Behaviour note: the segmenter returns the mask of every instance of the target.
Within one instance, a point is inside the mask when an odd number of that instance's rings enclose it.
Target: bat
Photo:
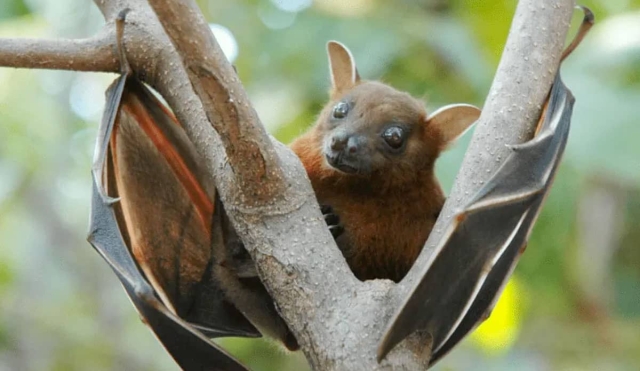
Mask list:
[[[88,240],[114,271],[141,317],[181,368],[188,370],[246,370],[241,364],[212,342],[208,338],[227,336],[258,337],[262,334],[253,323],[263,324],[264,318],[288,330],[275,310],[274,304],[261,282],[246,250],[238,246],[238,240],[216,195],[212,180],[207,178],[201,167],[202,162],[178,121],[143,84],[133,77],[122,48],[122,30],[126,11],[122,11],[116,22],[122,73],[107,90],[107,105],[98,133],[92,171],[93,183],[92,205]],[[237,297],[245,301],[238,304]]]
[[[207,338],[224,336],[256,337],[266,332],[280,339],[289,349],[297,349],[297,343],[278,314],[251,261],[229,222],[212,182],[200,167],[201,161],[178,121],[131,72],[122,48],[123,11],[117,22],[118,43],[122,73],[107,91],[107,106],[100,128],[94,157],[92,213],[88,240],[114,270],[139,313],[177,363],[184,369],[243,370],[243,366]],[[449,227],[422,278],[390,324],[377,354],[380,360],[396,344],[416,329],[427,329],[433,338],[431,365],[453,347],[487,315],[519,257],[550,185],[566,142],[573,98],[557,76],[535,138],[529,142],[516,147],[490,182],[477,193]],[[456,286],[441,287],[437,284],[447,278]],[[581,36],[568,48],[568,53],[576,46]],[[461,261],[461,253],[470,258]]]
[[[432,336],[430,367],[439,360],[489,315],[517,262],[524,251],[529,235],[552,183],[566,144],[569,130],[574,98],[562,81],[558,71],[539,121],[534,138],[523,144],[510,146],[511,152],[493,176],[462,208],[450,221],[439,241],[429,261],[422,270],[421,277],[411,289],[409,295],[389,322],[378,348],[378,361],[382,360],[393,347],[416,330],[424,330]],[[564,52],[561,61],[572,52],[594,22],[593,14],[588,8],[581,7],[585,14],[584,20],[576,37]]]

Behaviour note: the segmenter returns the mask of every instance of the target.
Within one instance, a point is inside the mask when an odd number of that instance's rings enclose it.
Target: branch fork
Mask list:
[[[505,145],[522,143],[531,137],[558,66],[565,37],[575,3],[571,0],[542,1],[520,0],[502,58],[473,138],[450,196],[432,233],[414,267],[400,284],[379,280],[360,282],[352,274],[326,227],[305,172],[296,156],[284,146],[273,142],[260,122],[232,66],[228,63],[194,0],[94,0],[108,22],[103,31],[91,38],[79,40],[0,39],[0,66],[104,72],[119,72],[112,22],[123,8],[131,8],[125,29],[126,54],[134,73],[161,93],[185,128],[187,134],[206,163],[208,173],[214,180],[230,218],[256,263],[264,282],[301,345],[312,367],[316,369],[424,369],[429,362],[428,335],[414,334],[398,346],[379,364],[376,359],[376,350],[386,324],[420,274],[447,219],[500,165],[494,158],[505,158],[508,150]],[[528,81],[516,85],[512,81]]]

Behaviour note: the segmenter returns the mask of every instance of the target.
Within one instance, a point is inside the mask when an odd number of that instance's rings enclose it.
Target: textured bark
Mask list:
[[[0,39],[0,66],[25,68],[54,69],[81,71],[95,71],[118,72],[118,62],[112,46],[115,40],[113,30],[106,29],[92,38],[75,40],[61,39],[4,39]]]
[[[119,10],[131,8],[125,29],[125,48],[128,59],[136,75],[161,93],[184,125],[188,135],[207,164],[207,170],[213,178],[232,221],[258,266],[260,274],[314,369],[334,370],[425,369],[429,355],[426,338],[416,335],[401,343],[380,365],[376,361],[376,350],[386,324],[403,298],[407,285],[417,279],[416,266],[399,285],[383,280],[360,282],[353,276],[327,230],[304,170],[294,154],[266,134],[233,70],[226,60],[193,1],[154,0],[94,0],[109,23],[101,35],[82,41],[0,40],[0,66],[106,71],[117,71],[112,23]],[[556,71],[574,5],[574,0],[520,0],[505,50],[471,144],[445,209],[416,265],[424,264],[448,216],[491,176],[507,153],[506,144],[522,143],[530,138]],[[29,58],[20,55],[29,50]]]
[[[534,130],[558,67],[575,4],[575,0],[521,0],[518,4],[503,54],[472,139],[447,201],[425,246],[415,265],[397,289],[396,295],[402,296],[417,278],[419,266],[427,261],[442,233],[444,227],[455,213],[496,171],[510,151],[507,146],[526,142],[532,138]]]

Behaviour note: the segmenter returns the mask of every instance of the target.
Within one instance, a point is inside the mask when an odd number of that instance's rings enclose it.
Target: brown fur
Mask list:
[[[336,94],[323,111],[314,127],[291,144],[291,148],[302,160],[320,204],[329,204],[339,217],[346,231],[337,241],[341,247],[354,274],[360,279],[386,278],[398,281],[405,275],[417,257],[432,228],[445,200],[444,194],[434,175],[434,162],[440,151],[441,145],[438,133],[428,129],[426,112],[421,104],[407,94],[377,82],[361,82],[350,92],[365,124],[360,130],[371,129],[374,136],[374,128],[392,119],[412,124],[413,130],[406,149],[400,161],[390,161],[382,156],[376,159],[372,173],[364,176],[343,173],[327,164],[322,151],[322,145],[325,136],[330,130],[326,123],[333,107],[342,95]]]
[[[328,46],[332,83],[330,100],[311,129],[293,142],[290,147],[300,158],[307,172],[320,205],[330,205],[339,218],[345,231],[336,240],[354,274],[361,280],[384,278],[398,282],[404,277],[419,254],[444,204],[445,196],[434,174],[434,164],[441,151],[475,121],[479,112],[477,108],[466,105],[449,106],[429,118],[422,102],[381,82],[360,80],[352,55],[342,44],[331,41]],[[345,173],[331,166],[325,158],[326,140],[337,130],[347,130],[351,133],[366,136],[366,144],[358,149],[359,162],[367,163],[367,172]],[[380,133],[388,123],[401,123],[409,129],[406,146],[400,154],[389,153],[381,143]],[[337,102],[349,102],[350,110],[347,117],[337,120],[330,117]]]

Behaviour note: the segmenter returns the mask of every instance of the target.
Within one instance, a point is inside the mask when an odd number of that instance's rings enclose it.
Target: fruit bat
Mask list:
[[[242,366],[207,338],[222,336],[260,336],[261,330],[276,337],[295,350],[297,343],[276,311],[273,302],[259,280],[254,266],[232,228],[193,147],[177,120],[142,83],[132,77],[121,46],[124,12],[116,23],[122,72],[107,92],[107,104],[99,132],[94,159],[92,208],[89,241],[113,269],[139,313],[182,369],[243,370]],[[454,346],[486,316],[517,261],[549,187],[566,142],[573,98],[557,76],[535,138],[529,142],[513,147],[513,152],[494,176],[453,220],[438,246],[437,253],[423,272],[422,278],[391,322],[379,348],[380,360],[396,344],[416,329],[427,329],[433,336],[432,364]],[[447,286],[437,285],[444,280],[455,284]]]
[[[397,344],[416,330],[426,331],[431,337],[432,365],[449,351],[472,330],[488,317],[524,249],[543,202],[548,193],[567,141],[574,98],[557,73],[533,139],[523,144],[510,146],[511,152],[489,181],[452,217],[439,240],[428,262],[421,270],[420,279],[410,289],[410,293],[390,321],[379,345],[378,356],[379,361]],[[576,47],[593,23],[593,14],[586,8],[582,8],[586,15],[575,39],[565,51],[562,60]]]
[[[212,342],[208,338],[227,336],[258,337],[263,332],[279,339],[290,349],[297,349],[297,342],[277,312],[273,301],[260,281],[253,263],[227,218],[212,181],[202,169],[202,161],[177,120],[144,85],[132,76],[121,45],[125,11],[119,15],[116,24],[122,73],[107,90],[107,103],[98,134],[94,156],[92,209],[88,240],[115,272],[144,322],[149,326],[180,367],[187,370],[245,370],[243,366]]]

